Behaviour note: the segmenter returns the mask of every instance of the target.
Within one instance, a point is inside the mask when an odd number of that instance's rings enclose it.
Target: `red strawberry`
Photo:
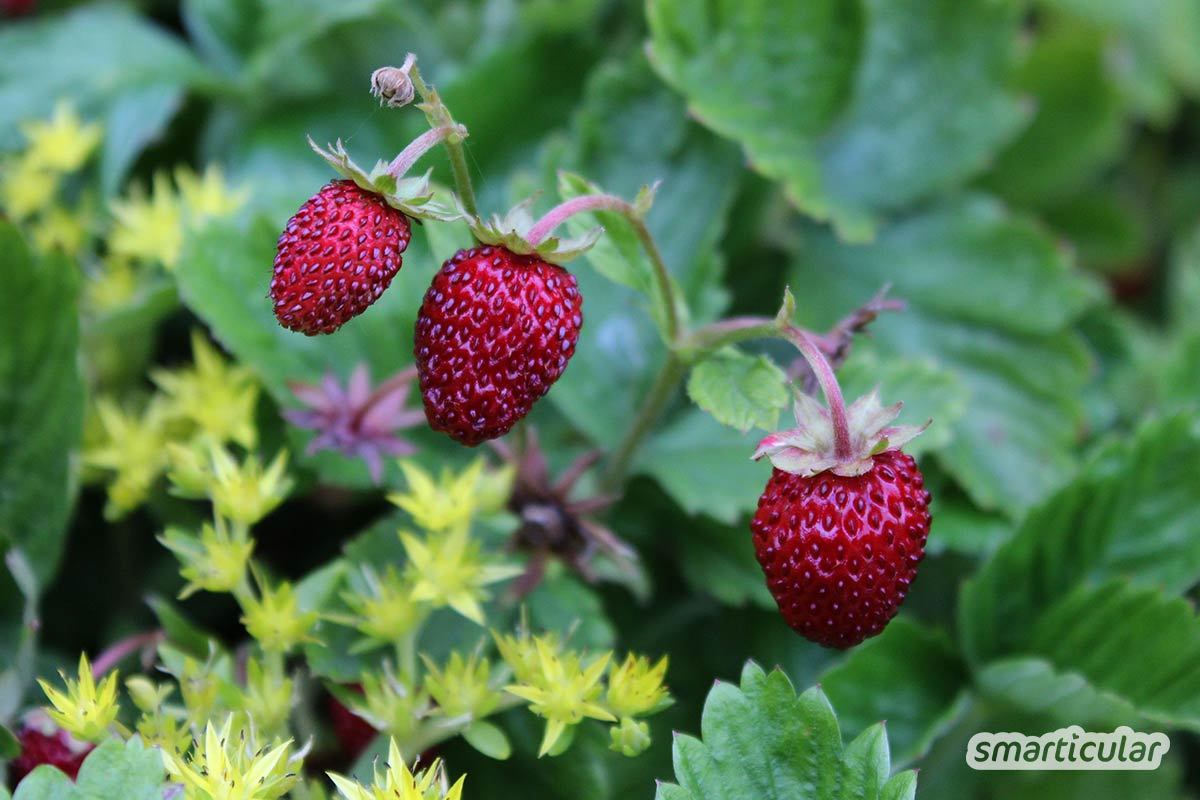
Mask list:
[[[888,425],[899,411],[899,405],[884,409],[873,394],[856,402],[849,410],[851,452],[840,457],[832,456],[829,412],[807,399],[797,401],[798,429],[765,438],[755,456],[769,455],[775,466],[751,524],[755,549],[769,588],[788,624],[808,639],[829,647],[847,648],[881,632],[900,607],[922,559],[931,521],[923,476],[912,458],[896,449],[923,429]]]
[[[411,238],[410,221],[404,213],[389,206],[380,195],[369,191],[348,180],[333,180],[302,205],[279,238],[270,289],[276,317],[283,327],[309,335],[332,333],[367,308],[380,297],[402,265],[402,255]]]
[[[534,255],[519,255],[501,246],[483,246],[458,252],[436,273],[417,317],[414,352],[428,424],[469,447],[506,434],[562,374],[573,354],[582,322],[582,298],[571,273]]]
[[[21,746],[21,753],[9,764],[9,778],[14,787],[30,772],[42,764],[50,764],[74,779],[87,755],[94,749],[93,745],[78,741],[56,726],[40,710],[27,714],[16,736]]]

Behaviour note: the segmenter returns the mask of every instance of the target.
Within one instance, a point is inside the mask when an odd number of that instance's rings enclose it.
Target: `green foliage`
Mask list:
[[[764,356],[753,357],[731,348],[715,354],[693,368],[687,386],[688,395],[699,407],[710,414],[719,422],[745,432],[754,427],[771,430],[777,422],[780,410],[789,404],[789,393],[786,386],[787,377],[780,368]]]
[[[104,742],[89,755],[80,769],[77,780],[73,781],[56,768],[44,765],[38,768],[20,783],[13,800],[107,800],[117,796],[134,800],[160,800],[163,790],[164,772],[161,753],[156,749],[147,747],[136,737],[127,742],[111,739]]]
[[[24,713],[45,702],[33,682],[140,629],[157,647],[156,669],[121,650],[121,713],[75,782],[44,766],[21,784],[16,800],[163,797],[162,746],[178,774],[222,753],[242,779],[255,763],[296,800],[325,800],[329,788],[313,764],[344,764],[365,784],[394,737],[407,761],[436,746],[470,797],[614,800],[645,795],[656,777],[660,800],[916,796],[929,800],[1179,798],[1197,794],[1195,737],[1200,723],[1200,626],[1196,616],[1200,390],[1200,147],[1200,7],[1195,0],[412,0],[186,0],[149,3],[46,0],[35,14],[0,26],[0,719],[0,760],[14,757]],[[517,478],[485,447],[471,453],[421,425],[417,390],[405,397],[411,459],[384,458],[378,483],[351,447],[308,453],[317,434],[283,416],[302,407],[294,388],[368,368],[372,386],[411,371],[413,321],[435,269],[472,238],[466,223],[416,223],[402,269],[380,301],[333,336],[303,337],[278,328],[265,295],[280,226],[333,173],[304,143],[341,141],[361,164],[387,160],[428,126],[417,109],[380,109],[366,91],[371,71],[408,53],[469,133],[462,157],[484,215],[535,195],[534,211],[596,191],[630,200],[632,212],[592,211],[568,219],[556,236],[606,229],[597,245],[570,265],[583,297],[583,331],[568,369],[530,416],[547,464],[527,455]],[[900,615],[878,636],[843,654],[816,648],[785,627],[762,577],[747,523],[772,467],[749,458],[764,432],[791,426],[789,401],[813,376],[781,334],[785,323],[809,331],[833,363],[844,394],[904,403],[900,424],[933,424],[910,444],[934,500],[927,554]],[[971,734],[982,730],[1042,733],[1067,724],[1170,732],[1172,753],[1155,773],[974,773],[961,757]],[[608,695],[627,651],[670,655],[666,681],[677,704],[613,720],[632,700]],[[328,707],[334,698],[387,732],[356,758],[337,741]],[[463,190],[440,147],[423,158],[442,201]],[[63,719],[81,728],[89,687],[75,678]],[[554,479],[595,447],[597,461],[559,492]],[[752,658],[784,669],[744,668],[740,687],[719,682]],[[230,741],[190,745],[211,726]],[[413,468],[429,469],[424,493],[414,489]],[[403,510],[383,510],[402,491],[413,493]],[[886,287],[884,310],[862,305]],[[639,681],[664,689],[645,663]]]
[[[40,581],[46,581],[55,571],[76,491],[76,476],[72,459],[80,444],[84,393],[78,361],[79,335],[76,302],[78,282],[74,266],[61,256],[40,257],[32,253],[15,227],[0,221],[0,251],[3,255],[6,286],[0,301],[0,372],[4,382],[0,386],[0,445],[0,548],[20,547]]]
[[[875,725],[844,746],[835,710],[819,687],[797,695],[788,678],[778,670],[767,673],[751,661],[744,668],[739,686],[717,682],[705,702],[701,724],[702,739],[680,734],[674,740],[673,757],[677,784],[658,784],[657,800],[681,800],[709,798],[781,800],[785,798],[817,799],[864,796],[894,799],[913,798],[917,781],[915,772],[903,772],[891,777],[888,741],[882,724]]]
[[[967,179],[1021,126],[1024,117],[1013,94],[1004,87],[1018,31],[1015,3],[925,1],[806,4],[803,14],[790,6],[764,2],[701,7],[678,0],[654,0],[648,10],[654,63],[666,80],[686,95],[695,114],[714,130],[743,144],[752,164],[766,176],[782,181],[796,207],[817,218],[831,220],[844,237],[855,240],[870,239],[882,215]],[[952,72],[942,68],[947,62],[958,65]]]

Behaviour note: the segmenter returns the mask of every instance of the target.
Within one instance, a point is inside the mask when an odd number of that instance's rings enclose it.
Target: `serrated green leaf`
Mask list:
[[[896,763],[908,763],[922,756],[936,739],[952,726],[965,709],[968,678],[965,666],[944,634],[924,627],[905,616],[891,621],[883,633],[851,651],[845,659],[824,673],[818,682],[838,711],[839,721],[847,735],[854,735],[884,720]]]
[[[778,669],[768,673],[750,662],[743,671],[740,686],[718,682],[706,699],[701,723],[702,739],[677,734],[673,754],[677,787],[660,783],[656,798],[703,800],[821,800],[853,796],[911,798],[915,787],[915,773],[907,772],[889,779],[891,769],[887,740],[882,725],[871,727],[845,747],[834,710],[819,687],[797,695],[788,678]]]
[[[883,316],[872,324],[872,336],[882,357],[901,355],[930,361],[962,381],[969,393],[967,411],[953,427],[954,437],[936,456],[979,507],[1015,516],[1072,474],[1082,408],[1079,399],[1089,366],[1081,340],[1070,326],[1099,297],[1095,285],[1072,270],[1063,252],[1033,222],[1011,215],[989,198],[966,196],[951,199],[882,231],[873,246],[849,246],[824,231],[808,230],[788,282],[813,289],[796,294],[800,323],[822,330],[890,282],[894,287],[890,295],[907,301],[907,310]]]
[[[974,681],[983,695],[1007,708],[1031,714],[1062,725],[1112,726],[1121,722],[1136,722],[1140,718],[1135,708],[1126,700],[1099,689],[1078,672],[1058,670],[1054,664],[1040,656],[1019,656],[997,660],[976,671]]]
[[[12,225],[0,220],[0,271],[4,275],[5,289],[0,298],[0,550],[19,545],[42,586],[55,572],[77,489],[74,461],[82,436],[84,389],[79,366],[79,331],[76,300],[78,284],[76,267],[61,256],[36,257]]]
[[[1055,670],[1033,685],[1027,681],[1023,688],[1026,697],[1043,698],[1050,692],[1063,690],[1061,675],[1080,676],[1093,688],[1092,711],[1103,710],[1111,714],[1134,709],[1141,718],[1166,726],[1200,729],[1200,620],[1189,602],[1156,589],[1117,579],[1093,586],[1081,585],[1044,611],[1013,645],[1014,651],[1046,660]],[[1053,699],[1054,712],[1062,712],[1061,697]]]
[[[179,40],[145,20],[124,4],[108,3],[82,6],[60,15],[50,15],[0,29],[0,51],[6,55],[0,65],[0,146],[10,147],[16,144],[17,122],[48,117],[58,99],[71,98],[85,118],[105,117],[108,123],[122,121],[137,130],[108,130],[106,134],[127,140],[112,153],[125,152],[111,168],[115,174],[121,161],[128,162],[130,141],[145,138],[161,129],[162,111],[133,119],[124,114],[111,115],[114,105],[152,89],[173,95],[182,87],[204,83],[211,78]]]
[[[709,127],[743,145],[755,170],[782,182],[792,202],[817,219],[830,219],[845,238],[870,239],[882,215],[971,177],[1017,130],[1025,116],[1005,85],[1019,24],[1018,7],[1009,3],[932,0],[867,0],[861,4],[829,0],[801,5],[758,2],[698,5],[679,0],[653,0],[648,7],[652,61],[664,79],[686,96],[693,113]]]
[[[690,409],[671,422],[665,424],[646,442],[636,463],[638,470],[655,478],[680,506],[690,514],[705,514],[727,524],[732,524],[755,507],[770,474],[769,463],[750,461],[757,438],[721,425],[710,416],[696,409]]]
[[[999,548],[982,570],[964,586],[960,611],[960,629],[968,655],[976,662],[1019,652],[1032,623],[1055,603],[1082,585],[1091,585],[1115,577],[1128,577],[1143,585],[1159,586],[1171,595],[1181,593],[1200,580],[1200,544],[1193,533],[1200,524],[1200,508],[1195,501],[1195,475],[1200,474],[1200,433],[1192,416],[1184,414],[1146,424],[1130,442],[1118,442],[1102,451],[1081,475],[1028,514],[1015,536]]]
[[[481,753],[493,759],[502,760],[508,759],[512,753],[512,747],[507,737],[501,729],[495,725],[485,721],[476,721],[466,728],[462,734],[463,738],[474,748]]]
[[[770,430],[774,428],[778,420],[780,410],[788,406],[790,398],[787,375],[765,355],[750,356],[735,348],[726,348],[693,367],[687,385],[687,391],[693,402],[720,422],[745,433],[754,427]]]

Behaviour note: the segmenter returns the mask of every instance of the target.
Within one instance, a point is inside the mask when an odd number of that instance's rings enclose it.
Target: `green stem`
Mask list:
[[[852,453],[850,434],[844,398],[835,374],[827,359],[809,333],[795,326],[786,325],[781,334],[797,347],[812,369],[825,396],[829,408],[834,435],[834,454],[841,459],[849,459]]]
[[[478,216],[476,199],[463,145],[463,138],[459,136],[449,136],[443,142],[449,158],[457,193],[465,210],[472,216]],[[434,128],[447,126],[460,127],[456,122],[434,88],[425,83],[414,62],[409,72],[409,76],[415,90],[423,101],[422,107]]]
[[[610,459],[601,481],[604,491],[612,491],[621,486],[631,466],[636,451],[673,396],[686,371],[687,363],[674,352],[670,352],[633,422]]]
[[[448,724],[449,720],[444,720],[429,722],[423,725],[401,745],[401,752],[405,754],[419,754],[440,743],[459,735],[474,722],[490,717],[519,706],[528,702],[514,695],[504,693],[493,710],[486,715],[480,717],[472,716],[465,721]]]

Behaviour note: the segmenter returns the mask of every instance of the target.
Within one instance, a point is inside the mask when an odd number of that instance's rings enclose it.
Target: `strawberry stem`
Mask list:
[[[439,144],[447,141],[452,137],[465,138],[467,134],[466,128],[460,125],[444,125],[429,130],[415,139],[401,151],[389,165],[387,172],[398,180],[404,177],[414,164],[431,149]]]
[[[607,211],[619,214],[627,220],[634,229],[643,248],[650,260],[658,292],[658,300],[662,307],[668,343],[674,349],[679,341],[680,325],[674,286],[666,263],[651,232],[645,223],[643,216],[633,204],[619,197],[605,194],[590,194],[569,199],[550,210],[530,228],[524,237],[529,244],[536,246],[559,225],[575,214],[597,211]]]
[[[473,216],[478,214],[476,199],[461,136],[451,136],[443,140],[449,158],[458,197],[467,213]],[[416,92],[422,99],[421,107],[434,129],[446,126],[459,127],[435,89],[424,82],[415,63],[415,57],[410,53],[405,62],[408,75]]]
[[[781,334],[796,346],[812,369],[825,396],[830,412],[834,435],[834,454],[839,458],[849,459],[852,454],[849,426],[844,398],[835,374],[824,354],[809,333],[793,325],[785,325]]]

